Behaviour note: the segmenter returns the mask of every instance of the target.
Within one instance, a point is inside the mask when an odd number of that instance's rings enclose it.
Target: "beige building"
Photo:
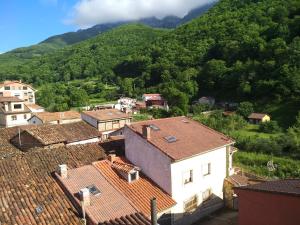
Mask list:
[[[0,127],[11,127],[16,126],[27,125],[29,121],[27,121],[30,117],[31,116],[31,112],[29,108],[24,104],[24,100],[22,100],[16,97],[0,97]]]
[[[267,114],[263,113],[252,113],[248,118],[250,123],[255,124],[263,123],[265,122],[269,122],[271,121],[271,117]]]
[[[30,119],[29,118],[28,123],[33,125],[50,124],[67,124],[81,121],[81,118],[79,113],[75,111],[67,111],[65,112],[42,112],[34,113]]]
[[[23,100],[24,100],[24,102],[32,104],[35,104],[35,94],[36,90],[31,86],[20,81],[5,81],[1,83],[0,84],[0,97],[17,97]]]
[[[115,109],[106,109],[108,110],[87,111],[82,113],[81,116],[82,120],[86,121],[88,123],[102,132],[102,139],[104,140],[108,138],[110,133],[117,130],[122,128],[126,125],[130,125],[132,120],[132,118],[131,114],[127,114]]]

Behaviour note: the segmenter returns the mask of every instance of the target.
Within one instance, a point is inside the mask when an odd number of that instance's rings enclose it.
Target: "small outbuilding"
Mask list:
[[[271,118],[268,114],[262,113],[252,113],[248,118],[249,122],[253,124],[257,124],[261,123],[268,122],[272,119]]]

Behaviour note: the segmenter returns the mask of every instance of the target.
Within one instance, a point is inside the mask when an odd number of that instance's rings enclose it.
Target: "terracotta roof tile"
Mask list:
[[[173,117],[175,118],[170,118],[154,120],[144,121],[131,124],[129,128],[141,136],[142,136],[142,132],[143,126],[148,126],[152,125],[156,126],[158,130],[151,129],[151,138],[147,141],[155,146],[172,159],[176,161],[176,160],[180,160],[210,151],[227,145],[233,144],[234,140],[198,122],[189,119],[185,117]],[[172,137],[175,141],[170,144],[167,140],[168,137]]]
[[[43,123],[47,123],[60,120],[68,120],[77,119],[81,119],[80,115],[78,112],[72,111],[67,111],[65,112],[44,112],[34,113],[33,116],[35,116],[39,118],[39,119],[43,121]]]
[[[269,192],[274,193],[291,195],[300,196],[300,179],[283,179],[285,180],[280,180],[268,181],[256,184],[240,187],[237,188],[237,190],[248,190],[265,192]]]
[[[82,141],[102,136],[101,133],[96,129],[84,122],[75,122],[77,123],[63,124],[47,124],[22,128],[21,136],[22,146],[26,145],[26,139],[23,140],[24,133],[31,135],[34,139],[38,140],[41,144],[45,146],[64,142],[65,143],[71,143],[79,141]],[[18,146],[19,144],[19,136],[17,133],[16,136],[11,139],[13,143]]]
[[[12,155],[0,160],[0,202],[1,210],[0,223],[6,225],[15,224],[19,225],[30,224],[46,224],[52,225],[61,224],[65,225],[76,224],[81,224],[77,212],[71,203],[52,176],[52,173],[56,170],[58,165],[62,164],[66,164],[71,168],[80,167],[91,163],[104,157],[104,152],[102,148],[94,144],[88,145],[66,147],[48,150],[42,149],[37,149],[28,153]]]
[[[0,101],[1,103],[6,102],[23,102],[25,101],[17,97],[11,96],[13,97],[0,97]]]
[[[36,110],[41,109],[45,109],[43,107],[36,104],[29,103],[25,103],[25,105],[30,109],[34,109]]]
[[[120,111],[116,109],[103,109],[105,110],[90,111],[86,111],[82,113],[85,114],[99,121],[113,120],[116,119],[126,118],[130,118],[132,117],[131,114],[127,114]]]
[[[151,221],[144,215],[141,213],[134,213],[136,214],[126,215],[128,216],[123,216],[119,218],[101,223],[98,225],[119,225],[117,224],[124,225],[151,225]]]
[[[86,213],[90,220],[97,224],[101,222],[112,220],[123,216],[133,214],[138,212],[133,206],[119,191],[114,188],[99,171],[95,167],[91,165],[87,165],[79,168],[73,169],[68,171],[68,179],[61,179],[60,175],[56,175],[63,186],[67,190],[75,204],[80,208],[80,200],[77,196],[81,189],[85,188],[93,184],[100,192],[100,194],[96,196],[90,195],[91,204],[85,207]]]
[[[159,213],[170,208],[177,203],[166,193],[162,190],[152,181],[140,172],[140,178],[133,182],[129,183],[124,179],[114,170],[110,161],[106,160],[103,160],[98,162],[93,163],[94,166],[99,169],[99,170],[107,180],[129,199],[136,207],[140,211],[147,216],[150,216],[151,211],[149,201],[155,196],[157,200],[157,209]],[[117,163],[122,163],[129,164],[125,159],[117,158]]]
[[[262,119],[267,115],[269,114],[261,113],[254,113],[250,114],[251,115],[247,118],[250,119]]]

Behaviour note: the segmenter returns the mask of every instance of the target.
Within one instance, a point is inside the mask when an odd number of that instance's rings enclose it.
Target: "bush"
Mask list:
[[[265,122],[260,124],[259,129],[261,132],[268,133],[272,134],[281,132],[281,129],[276,121],[268,121],[270,122]]]
[[[245,118],[248,118],[249,115],[254,112],[254,108],[252,103],[250,102],[241,102],[237,110],[237,113]]]

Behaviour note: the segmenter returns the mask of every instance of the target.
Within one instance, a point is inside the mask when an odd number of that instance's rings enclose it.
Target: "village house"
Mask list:
[[[29,121],[27,121],[30,117],[31,116],[31,112],[29,108],[24,104],[24,100],[22,100],[17,97],[0,97],[0,127],[10,127],[23,125],[27,125]]]
[[[152,180],[163,190],[171,196],[177,203],[171,210],[172,224],[191,224],[200,218],[218,209],[222,208],[224,204],[223,197],[223,183],[225,178],[233,174],[232,159],[234,141],[226,136],[186,117],[176,117],[135,123],[125,126],[124,130],[125,142],[125,154],[127,159],[134,165],[140,168],[143,173]]]
[[[43,148],[45,149],[63,147],[61,146],[79,145],[93,143],[98,143],[101,139],[101,133],[96,129],[86,123],[82,121],[82,122],[73,123],[67,124],[62,124],[50,125],[52,124],[26,126],[18,129],[20,130],[15,136],[11,138],[11,143],[18,148],[24,151],[27,151],[34,148]]]
[[[107,160],[103,160],[96,162],[91,165],[71,170],[67,170],[67,165],[60,165],[60,173],[56,175],[63,190],[67,190],[67,194],[71,199],[74,205],[80,208],[80,201],[84,200],[85,211],[92,224],[105,224],[105,221],[109,221],[119,217],[124,217],[127,215],[140,213],[148,222],[151,217],[151,200],[155,198],[157,218],[160,218],[159,224],[166,224],[168,217],[163,216],[176,204],[174,200],[154,183],[139,171],[141,170],[124,159],[110,155]],[[85,196],[82,196],[85,189],[88,189]]]
[[[124,113],[116,109],[105,109],[107,110],[87,111],[81,113],[81,118],[86,122],[96,128],[101,132],[102,132],[102,140],[104,140],[108,139],[110,134],[113,132],[122,128],[127,124],[129,125],[131,123],[132,119],[132,115]]]
[[[5,81],[1,83],[0,84],[0,97],[17,97],[23,100],[24,100],[24,102],[31,104],[35,104],[35,94],[36,90],[31,86],[20,81]]]
[[[143,100],[148,108],[161,108],[167,110],[169,109],[167,102],[162,96],[161,94],[144,94],[142,97]]]
[[[65,112],[41,112],[33,113],[33,115],[28,119],[28,123],[32,125],[51,124],[65,124],[77,122],[81,121],[81,118],[80,113],[79,113],[75,111],[67,111]]]
[[[249,115],[248,119],[250,123],[255,124],[257,124],[261,123],[268,122],[272,119],[271,118],[268,114],[262,113],[251,113],[253,114]]]
[[[279,180],[271,181],[245,186],[235,188],[239,199],[238,206],[239,204],[239,225],[264,225],[268,224],[275,225],[300,225],[300,219],[299,213],[300,205],[300,179],[286,179],[284,180]]]

